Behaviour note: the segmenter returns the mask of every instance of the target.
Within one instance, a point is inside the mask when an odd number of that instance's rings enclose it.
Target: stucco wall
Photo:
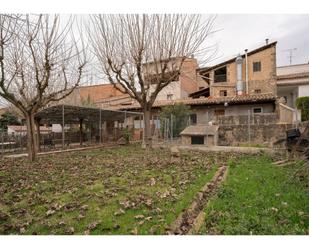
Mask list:
[[[167,100],[167,96],[168,94],[172,94],[173,95],[172,98],[173,100],[182,98],[181,97],[181,86],[179,81],[174,81],[176,82],[172,82],[164,88],[159,92],[156,98],[156,100]],[[154,84],[150,86],[150,90],[149,93],[152,93],[154,90],[155,92],[156,84],[155,86]]]
[[[307,85],[302,85],[298,87],[298,89],[299,97],[309,96],[309,84]]]
[[[244,115],[248,115],[248,111],[249,109],[252,114],[253,112],[253,108],[257,107],[261,107],[263,111],[263,113],[272,113],[276,110],[273,104],[269,103],[270,104],[260,104],[240,105],[230,106],[224,107],[223,105],[221,106],[210,106],[192,107],[192,113],[195,113],[197,116],[197,123],[200,124],[206,124],[210,121],[214,120],[215,112],[215,110],[225,109],[225,116]]]

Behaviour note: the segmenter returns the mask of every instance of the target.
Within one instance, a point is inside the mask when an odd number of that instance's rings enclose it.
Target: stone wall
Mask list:
[[[277,94],[276,77],[276,46],[275,44],[265,49],[252,54],[249,53],[248,58],[248,94],[257,94],[256,90],[262,93],[270,93]],[[219,67],[211,69],[208,73],[209,73],[211,79],[210,90],[210,96],[220,97],[220,90],[227,90],[227,96],[236,96],[236,84],[237,80],[236,65],[235,60],[224,65],[220,65]],[[214,71],[226,65],[227,74],[227,78],[226,82],[214,83]],[[242,70],[242,80],[245,85],[245,79],[246,65],[245,60],[243,57]],[[255,72],[253,70],[253,62],[261,62],[261,71]]]
[[[249,119],[248,115],[244,115],[234,116],[236,115],[230,116],[219,116],[216,118],[216,122],[220,125],[246,125],[250,122],[251,125],[263,125],[276,124],[278,119],[278,118],[277,114],[273,113],[265,113],[261,114],[257,114],[251,115]]]
[[[220,125],[218,132],[218,145],[227,146],[237,146],[243,144],[256,144],[263,145],[269,147],[273,147],[275,142],[281,139],[286,139],[286,130],[292,128],[292,124],[262,124],[248,125],[242,124],[240,125]]]
[[[277,123],[278,118],[277,114],[273,113],[268,114],[256,114],[250,116],[250,123],[247,115],[233,116],[224,116],[218,117],[217,121],[219,125],[218,136],[219,137],[218,142],[219,145],[232,146],[237,146],[241,144],[258,144],[267,146],[272,147],[275,142],[281,139],[286,139],[286,130],[294,127],[292,124]]]

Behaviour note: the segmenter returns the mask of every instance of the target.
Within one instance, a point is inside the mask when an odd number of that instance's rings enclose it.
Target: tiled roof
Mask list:
[[[211,70],[233,62],[236,60],[237,56],[230,59],[215,65],[209,67],[199,68],[198,71],[201,72],[207,72]],[[275,42],[270,43],[262,46],[253,50],[248,52],[247,55],[248,56],[249,56],[253,54],[257,53],[264,50],[276,45],[277,44],[276,40]],[[244,58],[245,56],[245,54],[240,55]]]
[[[229,104],[237,104],[265,102],[270,102],[275,101],[277,97],[275,95],[271,94],[259,94],[255,95],[245,95],[229,97],[207,97],[209,98],[203,97],[197,98],[195,99],[191,98],[175,100],[167,100],[155,101],[153,105],[153,107],[161,107],[175,104],[182,103],[188,105],[212,105],[228,103]],[[139,109],[140,107],[139,103],[135,102],[135,103],[129,106],[119,108],[122,109]]]
[[[218,126],[216,125],[192,125],[187,127],[179,134],[182,135],[192,135],[190,136],[199,135],[215,135],[218,130]]]

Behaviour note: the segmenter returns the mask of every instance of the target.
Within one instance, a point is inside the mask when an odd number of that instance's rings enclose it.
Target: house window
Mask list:
[[[220,90],[220,96],[227,96],[227,90]]]
[[[254,93],[255,91],[255,94],[261,94],[261,89],[255,89]]]
[[[257,62],[253,62],[253,72],[260,72],[261,70],[261,62],[259,61]]]
[[[167,100],[172,100],[173,96],[173,94],[167,94]]]
[[[225,114],[225,110],[223,109],[218,109],[214,111],[215,116],[224,116]]]
[[[197,144],[204,144],[204,136],[191,136],[191,143],[192,145]]]
[[[214,71],[214,81],[215,83],[226,82],[227,80],[227,70],[226,66],[221,68],[220,68]]]
[[[189,119],[190,117],[190,124],[193,125],[197,124],[197,115],[195,114],[190,114]]]
[[[254,114],[258,113],[262,113],[263,111],[262,107],[256,107],[252,109]]]

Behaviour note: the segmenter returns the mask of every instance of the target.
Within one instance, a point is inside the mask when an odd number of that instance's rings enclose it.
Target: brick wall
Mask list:
[[[186,95],[194,92],[198,90],[198,82],[196,70],[198,66],[197,64],[197,60],[193,58],[187,58],[183,63],[180,74],[179,79],[181,86],[182,92],[188,93]],[[188,97],[186,96],[181,96],[184,97]]]
[[[260,93],[272,93],[277,94],[276,77],[276,46],[274,45],[270,47],[250,55],[248,55],[248,94],[255,94],[255,90],[260,90]],[[209,73],[211,79],[210,96],[220,97],[220,90],[227,90],[228,96],[234,96],[236,93],[236,82],[237,80],[236,65],[235,61],[233,61],[228,63],[217,68],[212,69]],[[226,65],[227,71],[227,78],[226,82],[214,83],[214,71]],[[253,72],[253,63],[259,61],[261,62],[261,72]],[[242,69],[242,80],[245,87],[245,77],[246,67],[245,58],[243,58]]]

